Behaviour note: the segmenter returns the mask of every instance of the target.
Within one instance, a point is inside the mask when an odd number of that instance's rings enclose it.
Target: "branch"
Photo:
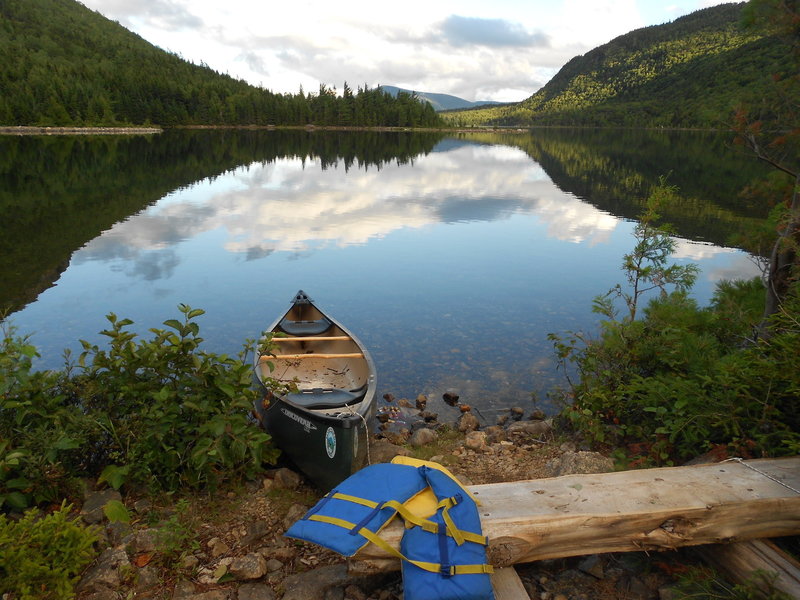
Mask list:
[[[742,135],[742,137],[750,147],[758,159],[763,161],[780,171],[785,173],[794,178],[798,178],[798,173],[790,169],[767,154],[763,152],[756,138],[752,133],[748,135]]]

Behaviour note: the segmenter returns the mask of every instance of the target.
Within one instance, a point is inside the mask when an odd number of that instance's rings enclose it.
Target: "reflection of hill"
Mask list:
[[[744,187],[765,173],[764,167],[753,158],[740,155],[728,146],[729,136],[709,133],[667,131],[560,129],[537,129],[530,135],[506,134],[482,134],[475,137],[480,141],[513,145],[522,149],[537,162],[560,189],[573,194],[602,210],[623,218],[634,219],[643,211],[644,200],[660,177],[666,177],[668,183],[678,187],[682,201],[680,205],[663,207],[664,221],[671,223],[681,237],[712,242],[719,245],[730,245],[733,237],[746,231],[765,217],[768,209],[762,205],[749,203],[739,195]]]
[[[35,299],[41,291],[52,286],[69,263],[72,253],[113,225],[140,211],[175,189],[253,162],[270,162],[285,156],[318,158],[323,167],[342,162],[346,167],[376,167],[395,162],[408,162],[418,155],[430,152],[442,135],[437,134],[311,132],[291,131],[171,131],[155,137],[0,137],[0,282],[0,308],[18,309]]]

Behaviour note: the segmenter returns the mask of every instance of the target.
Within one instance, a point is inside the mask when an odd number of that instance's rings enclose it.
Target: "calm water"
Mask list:
[[[234,353],[286,308],[295,291],[302,289],[362,338],[377,360],[380,393],[411,397],[423,392],[437,398],[449,387],[487,414],[514,404],[529,406],[532,391],[547,410],[546,390],[560,382],[547,333],[596,329],[590,300],[622,280],[621,256],[632,248],[633,220],[650,185],[665,172],[686,196],[685,206],[672,208],[668,218],[680,227],[676,262],[697,262],[703,270],[693,293],[700,303],[707,302],[720,278],[750,277],[758,272],[749,256],[726,245],[727,236],[759,217],[757,207],[742,206],[734,189],[757,171],[750,162],[727,154],[719,138],[685,134],[621,134],[550,132],[468,137],[265,132],[235,134],[170,132],[156,138],[10,139],[1,141],[9,159],[2,168],[7,260],[0,267],[4,302],[17,309],[9,319],[39,347],[42,368],[61,368],[63,348],[79,349],[78,339],[101,342],[107,312],[133,319],[141,333],[176,315],[180,302],[208,311],[199,321],[208,351]]]

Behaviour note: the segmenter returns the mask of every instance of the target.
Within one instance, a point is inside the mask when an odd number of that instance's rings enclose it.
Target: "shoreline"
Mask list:
[[[14,135],[18,136],[31,135],[133,135],[152,134],[163,133],[162,127],[62,127],[40,126],[0,126],[0,135]]]
[[[408,127],[376,126],[370,127],[321,125],[308,124],[304,125],[184,125],[169,127],[154,126],[118,127],[75,127],[53,126],[0,126],[0,136],[113,135],[147,135],[160,134],[169,129],[200,130],[244,130],[255,131],[300,130],[309,132],[320,131],[405,132],[433,132],[466,134],[471,133],[492,133],[515,134],[531,132],[537,129],[618,129],[623,130],[638,129],[646,131],[698,131],[721,132],[729,131],[723,129],[644,127],[628,127],[622,126],[612,127],[556,125],[483,126],[477,127]]]

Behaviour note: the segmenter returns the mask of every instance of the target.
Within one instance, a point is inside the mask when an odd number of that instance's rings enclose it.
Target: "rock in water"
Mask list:
[[[419,447],[425,446],[434,442],[438,439],[438,434],[433,430],[426,428],[421,428],[414,432],[409,441],[410,446]]]

